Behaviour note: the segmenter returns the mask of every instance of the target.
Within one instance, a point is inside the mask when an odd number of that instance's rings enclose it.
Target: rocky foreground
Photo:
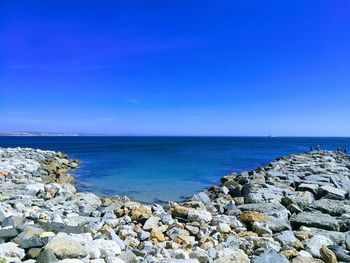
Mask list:
[[[325,151],[316,151],[278,159],[264,167],[248,172],[226,176],[221,179],[221,185],[195,195],[189,200],[181,204],[172,202],[164,206],[144,204],[132,201],[125,197],[102,198],[90,193],[77,193],[75,188],[71,183],[72,179],[66,172],[78,166],[78,162],[70,159],[60,153],[23,148],[0,148],[0,262],[41,262],[92,262],[96,263],[149,262],[198,262],[202,263],[215,262],[219,263],[230,262],[280,263],[287,262],[301,263],[322,262],[350,262],[350,257],[347,250],[350,250],[350,158],[342,154]]]

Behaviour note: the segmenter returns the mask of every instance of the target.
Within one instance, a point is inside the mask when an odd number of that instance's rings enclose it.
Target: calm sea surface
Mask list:
[[[73,173],[77,180],[81,191],[90,191],[102,195],[126,195],[135,200],[147,202],[161,202],[169,200],[182,200],[203,189],[218,183],[221,177],[231,172],[250,170],[265,164],[282,155],[305,152],[311,145],[315,147],[319,144],[322,149],[334,150],[338,147],[350,147],[350,138],[322,138],[278,137],[267,138],[261,137],[0,137],[0,147],[28,147],[60,151],[64,152],[71,157],[82,161],[80,168]]]

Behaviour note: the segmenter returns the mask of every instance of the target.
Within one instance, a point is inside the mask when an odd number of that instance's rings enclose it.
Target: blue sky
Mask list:
[[[0,5],[0,130],[19,130],[113,134],[164,135],[265,135],[350,136],[350,0],[311,1],[307,0],[227,1],[133,1],[104,0],[72,1],[1,0]]]

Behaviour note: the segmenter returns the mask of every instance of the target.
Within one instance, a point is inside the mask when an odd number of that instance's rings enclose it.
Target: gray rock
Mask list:
[[[5,229],[0,229],[0,238],[6,240],[12,239],[13,238],[17,236],[18,235],[18,231],[14,228],[3,228]]]
[[[276,251],[272,250],[271,251],[264,253],[261,255],[257,257],[254,257],[251,262],[254,263],[289,263],[288,259],[278,254]]]
[[[314,211],[316,212],[303,212],[298,214],[294,214],[290,219],[290,222],[293,228],[293,229],[297,229],[301,226],[314,227],[329,230],[339,231],[340,227],[338,223],[335,218],[331,217],[330,215],[324,214],[318,211]]]
[[[335,188],[341,189],[347,192],[349,192],[350,188],[350,179],[348,175],[338,173],[336,174],[331,174],[330,177],[331,182],[337,187]]]
[[[211,263],[213,262],[211,258],[206,251],[201,250],[197,250],[195,251],[190,254],[190,258],[196,259],[201,263]]]
[[[350,247],[350,232],[347,232],[345,235],[345,236],[344,238],[346,247],[349,251]]]
[[[266,224],[269,229],[274,233],[292,229],[292,228],[288,220],[282,220],[272,216],[268,216],[266,219]]]
[[[350,262],[350,257],[341,247],[333,245],[329,245],[328,247],[336,256],[339,261],[344,262]]]
[[[161,218],[162,223],[167,225],[171,225],[175,222],[171,215],[166,213],[167,214],[162,214],[160,218]]]
[[[307,191],[303,192],[296,192],[296,194],[294,195],[284,196],[286,197],[282,198],[282,204],[287,207],[288,206],[292,204],[296,205],[302,209],[306,208],[309,204],[313,203],[315,199],[313,194],[311,192]]]
[[[334,244],[341,244],[344,242],[345,238],[345,233],[343,232],[333,231],[325,230],[317,228],[307,228],[315,235],[321,235],[326,237],[330,239],[333,243]]]
[[[10,216],[6,218],[5,218],[2,223],[2,227],[13,227],[17,229],[18,230],[22,230],[26,219],[20,216]]]
[[[265,203],[261,204],[246,204],[238,206],[238,208],[242,211],[254,211],[266,214],[266,215],[271,216],[278,218],[278,219],[287,220],[289,215],[289,211],[282,205],[278,203]]]
[[[207,194],[203,192],[199,192],[201,193],[195,194],[192,198],[193,200],[203,202],[201,203],[207,204],[211,202],[211,200]]]
[[[247,187],[242,189],[246,204],[247,203],[255,203],[253,204],[259,203],[263,204],[265,203],[280,202],[284,195],[284,190],[274,186],[270,185],[263,185],[265,186],[257,185],[252,186],[254,187],[248,188]]]
[[[37,263],[57,263],[59,261],[56,257],[54,252],[52,250],[48,249],[43,249],[39,254],[36,260]]]
[[[321,212],[326,213],[333,216],[341,216],[341,215],[346,213],[350,214],[350,202],[347,200],[344,201],[327,199],[322,199],[315,201],[311,206],[310,204],[309,208],[321,211]]]
[[[309,181],[312,183],[316,183],[316,184],[321,182],[322,183],[329,183],[330,181],[330,179],[328,175],[323,176],[321,175],[308,175],[310,176],[306,176],[305,175],[304,180]]]
[[[318,184],[311,184],[303,183],[299,185],[298,188],[299,191],[309,191],[313,193],[315,196],[318,192],[318,188],[319,188]]]
[[[48,241],[48,237],[44,238],[40,238],[40,234],[44,232],[44,230],[38,228],[32,227],[28,227],[24,229],[24,231],[19,234],[14,240],[21,248],[26,249],[32,248],[35,247],[41,247],[45,245]]]
[[[140,240],[143,241],[149,239],[150,235],[150,232],[145,231],[141,231],[139,235]]]
[[[299,240],[295,237],[295,236],[292,230],[287,230],[274,235],[274,239],[278,241],[282,246],[287,245],[292,242],[295,242]]]
[[[196,259],[170,259],[166,260],[162,260],[158,262],[160,263],[201,263]]]
[[[339,189],[336,188],[331,186],[326,185],[319,188],[318,193],[319,197],[321,197],[331,199],[340,200],[344,200],[347,193],[346,191]]]
[[[1,208],[0,206],[0,226],[6,217],[5,213]]]

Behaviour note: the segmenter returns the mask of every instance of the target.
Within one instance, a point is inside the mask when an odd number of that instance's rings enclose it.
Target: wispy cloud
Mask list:
[[[8,46],[7,56],[13,56],[8,58],[9,61],[15,61],[6,66],[7,69],[18,70],[28,69],[41,70],[74,72],[85,71],[123,67],[138,64],[134,61],[128,61],[128,57],[132,57],[139,55],[162,53],[173,50],[191,48],[200,45],[206,41],[194,38],[179,38],[165,39],[143,38],[142,37],[122,39],[115,37],[104,37],[100,35],[91,36],[81,35],[80,38],[76,36],[74,37],[61,36],[60,40],[56,40],[50,44],[45,46],[46,53],[42,54],[42,46],[37,47],[27,46],[23,46],[15,39],[13,44]],[[42,61],[26,57],[25,52],[20,58],[17,54],[13,55],[10,51],[13,49],[12,46],[18,46],[28,53],[35,54],[37,53],[39,58],[43,56],[46,58],[52,58],[52,60]],[[63,53],[62,59],[52,56],[56,53]],[[85,40],[91,44],[88,45],[82,42]],[[62,47],[71,47],[68,49],[62,50]]]

